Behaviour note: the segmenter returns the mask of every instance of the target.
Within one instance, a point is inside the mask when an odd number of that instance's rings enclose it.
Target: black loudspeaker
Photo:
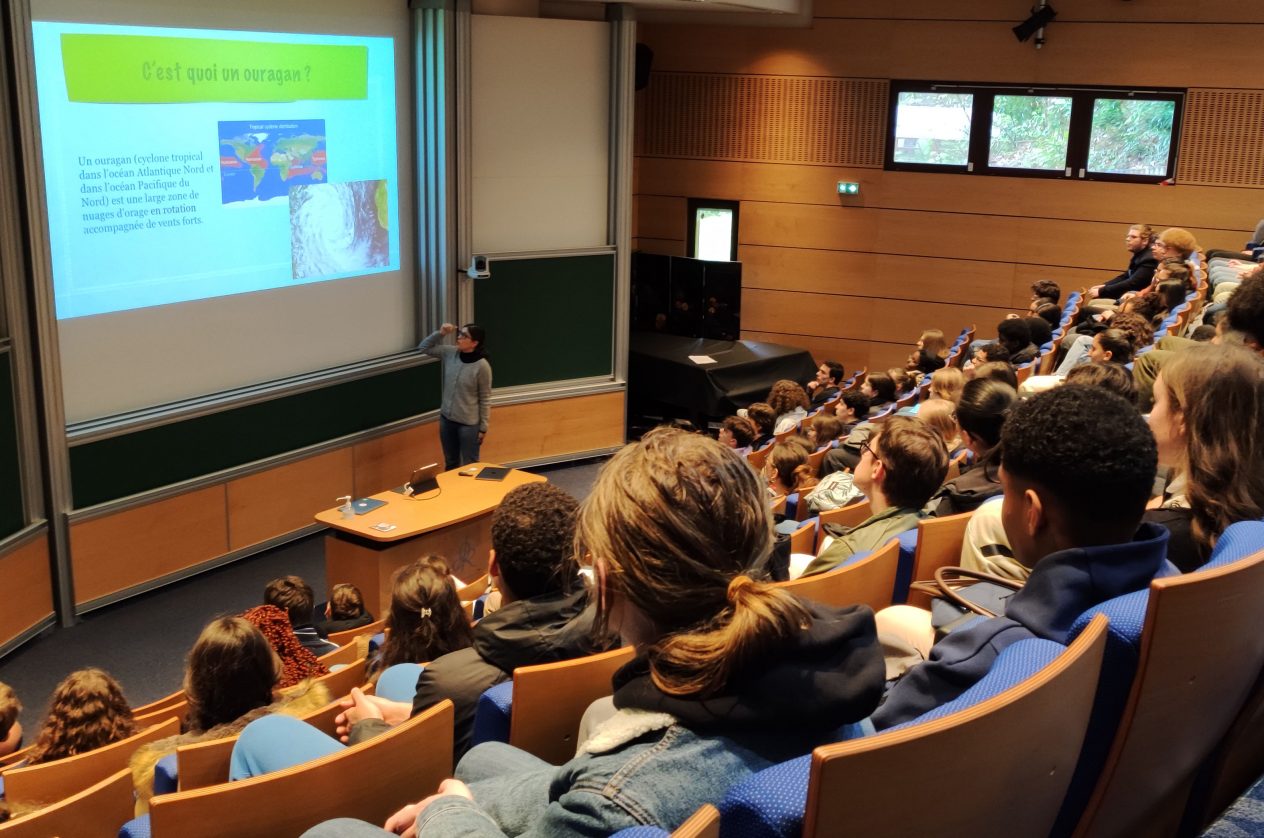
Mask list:
[[[635,90],[639,91],[644,89],[648,86],[653,58],[653,50],[644,44],[637,43],[635,49]]]

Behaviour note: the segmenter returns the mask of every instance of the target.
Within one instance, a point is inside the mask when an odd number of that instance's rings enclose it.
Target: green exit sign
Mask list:
[[[860,184],[857,182],[847,182],[841,181],[837,183],[837,190],[839,195],[858,195],[860,191]]]

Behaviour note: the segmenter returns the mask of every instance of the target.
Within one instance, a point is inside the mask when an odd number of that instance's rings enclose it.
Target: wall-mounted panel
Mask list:
[[[38,537],[0,555],[0,579],[4,579],[5,605],[0,611],[0,647],[53,615],[52,584],[47,537]]]
[[[607,23],[565,20],[476,15],[472,17],[471,137],[473,162],[472,247],[480,253],[595,247],[609,244],[608,225],[610,30]]]
[[[615,259],[613,253],[581,256],[493,260],[490,277],[474,281],[474,310],[476,319],[487,331],[487,349],[492,366],[494,388],[613,375],[615,290]]]
[[[92,519],[73,522],[70,527],[70,545],[76,604],[80,605],[182,571],[224,555],[229,551],[226,490],[222,484]]]
[[[1264,90],[1191,90],[1186,100],[1182,129],[1181,154],[1177,169],[1178,182],[1221,185],[1264,187],[1264,145],[1260,140],[1264,133]]]
[[[73,447],[70,452],[75,508],[82,508],[266,458],[393,422],[437,408],[440,399],[439,364],[428,363],[217,413]]]
[[[658,72],[637,102],[645,118],[636,153],[647,156],[844,165],[873,168],[882,167],[883,133],[886,122],[888,86],[885,80]]]
[[[287,464],[228,482],[226,487],[228,504],[229,550],[242,549],[311,525],[314,511],[336,505],[335,498],[354,492],[352,448],[346,447]]]

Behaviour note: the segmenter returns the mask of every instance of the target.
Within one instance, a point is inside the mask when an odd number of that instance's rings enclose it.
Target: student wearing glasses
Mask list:
[[[491,367],[485,352],[485,331],[477,324],[467,324],[458,330],[452,323],[444,323],[439,330],[426,337],[417,347],[422,353],[439,358],[442,363],[442,396],[439,425],[440,438],[445,460],[445,468],[449,470],[479,461],[479,450],[488,430],[492,376]],[[444,345],[438,341],[456,331],[456,346]]]
[[[913,417],[895,416],[883,423],[861,447],[861,458],[854,471],[854,483],[869,499],[872,516],[854,528],[845,529],[807,566],[802,576],[831,571],[851,556],[876,549],[901,533],[916,528],[923,507],[944,481],[948,466],[948,453],[940,435],[924,423]]]

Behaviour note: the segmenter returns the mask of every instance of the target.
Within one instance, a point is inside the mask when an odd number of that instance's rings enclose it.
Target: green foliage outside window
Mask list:
[[[1172,101],[1151,100],[1096,99],[1094,106],[1088,165],[1089,171],[1122,174],[1162,176],[1166,173],[1175,108]]]

